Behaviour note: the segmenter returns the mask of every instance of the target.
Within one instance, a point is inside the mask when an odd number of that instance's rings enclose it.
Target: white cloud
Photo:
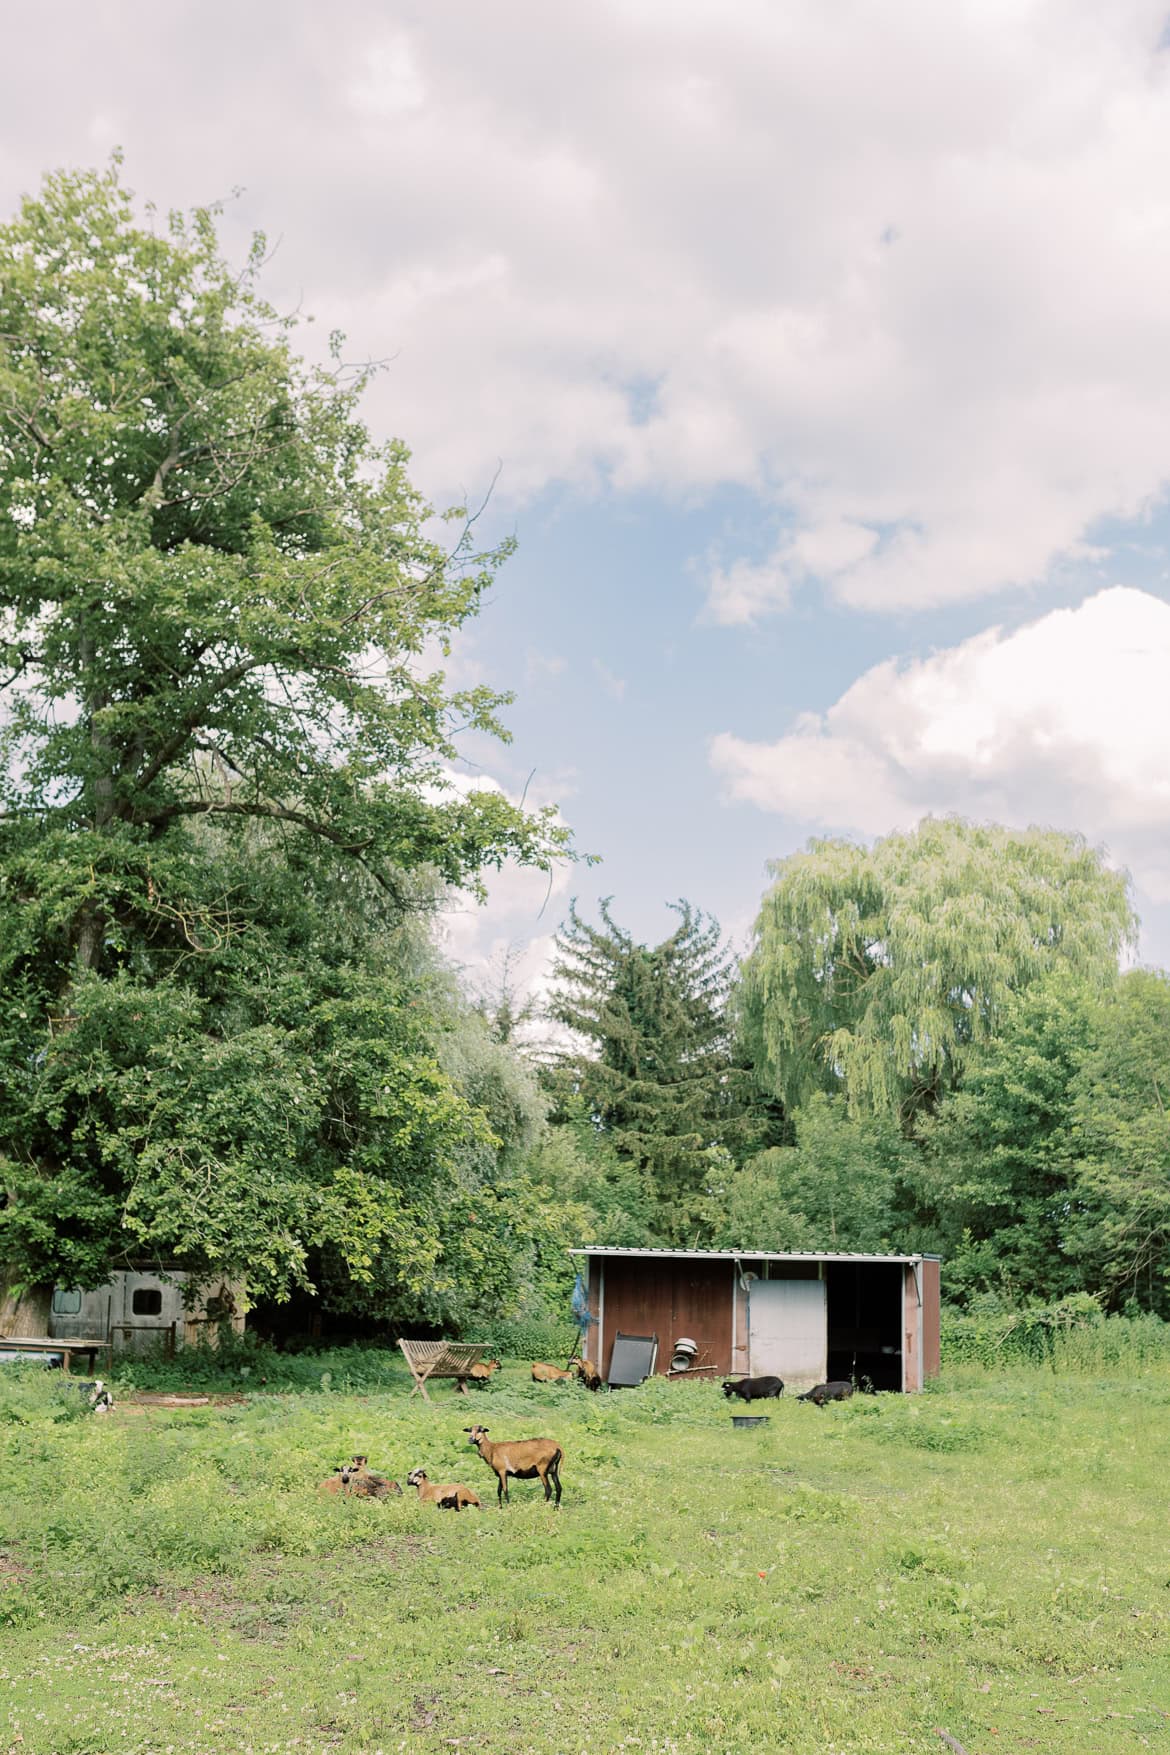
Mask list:
[[[488,996],[498,991],[506,963],[508,982],[518,1006],[530,1000],[539,1012],[547,1000],[554,943],[574,869],[568,861],[560,861],[550,874],[509,862],[498,871],[484,873],[486,900],[481,902],[466,892],[452,891],[438,915],[435,927],[441,948],[458,969],[467,992]],[[468,775],[450,768],[443,776],[449,790],[464,796],[477,791],[496,791],[533,809],[572,791],[571,775],[531,778],[522,795],[485,773]],[[545,1042],[550,1026],[538,1017],[523,1035],[535,1047]]]
[[[599,680],[604,691],[614,699],[619,701],[623,699],[627,688],[626,680],[618,676],[600,660],[594,658],[592,667]]]
[[[885,662],[864,673],[824,715],[805,714],[776,743],[751,743],[726,732],[713,740],[710,758],[732,796],[824,830],[874,835],[910,825],[926,814],[949,812],[1021,826],[1036,822],[1076,829],[1109,847],[1154,901],[1170,901],[1170,604],[1135,590],[1113,587],[1072,609],[1055,611],[1009,634],[995,628],[919,662]]]
[[[546,681],[556,678],[566,670],[568,662],[564,657],[553,654],[544,654],[531,647],[525,653],[525,680],[530,683]]]
[[[561,9],[523,0],[478,9],[436,0],[406,24],[369,0],[348,0],[329,14],[302,0],[273,11],[207,0],[193,33],[188,9],[105,0],[66,7],[70,27],[32,7],[9,20],[0,192],[5,207],[51,163],[87,160],[116,125],[132,180],[164,204],[209,199],[242,182],[249,192],[228,227],[257,222],[284,240],[269,273],[274,294],[349,329],[356,353],[393,360],[369,398],[373,424],[411,439],[419,478],[438,495],[474,493],[503,461],[499,498],[523,496],[553,481],[690,494],[740,483],[783,519],[786,535],[766,564],[729,553],[713,565],[713,613],[739,621],[775,610],[809,577],[853,605],[922,607],[1039,579],[1108,515],[1137,516],[1162,492],[1170,456],[1170,354],[1164,338],[1170,259],[1170,55],[1160,47],[1165,0],[982,0],[792,1],[746,0],[735,8],[661,0]],[[52,60],[56,103],[48,108],[18,69]],[[187,70],[180,88],[157,74],[174,63]]]
[[[783,555],[779,553],[761,564],[741,557],[729,565],[713,564],[707,580],[708,604],[713,619],[724,624],[736,624],[754,621],[764,614],[787,607],[791,596],[792,580]]]

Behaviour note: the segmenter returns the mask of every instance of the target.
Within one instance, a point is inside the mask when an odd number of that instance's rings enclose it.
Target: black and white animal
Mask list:
[[[738,1396],[746,1403],[756,1399],[779,1398],[784,1390],[783,1380],[776,1376],[766,1376],[749,1377],[736,1381],[725,1381],[722,1386],[725,1397]]]
[[[849,1380],[833,1380],[818,1384],[796,1399],[803,1401],[810,1401],[819,1407],[823,1407],[827,1401],[844,1401],[854,1394],[854,1385]]]
[[[75,1383],[76,1390],[86,1397],[89,1406],[95,1414],[108,1414],[115,1405],[112,1397],[102,1380],[82,1381]]]

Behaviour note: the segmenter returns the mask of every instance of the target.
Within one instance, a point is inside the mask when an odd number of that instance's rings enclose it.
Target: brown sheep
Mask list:
[[[479,1387],[485,1387],[495,1372],[500,1369],[500,1362],[497,1358],[489,1361],[481,1361],[472,1366],[468,1374],[468,1379]]]
[[[417,1488],[419,1500],[424,1503],[432,1503],[439,1507],[457,1511],[470,1507],[481,1508],[481,1501],[478,1496],[461,1484],[449,1484],[441,1485],[430,1482],[425,1470],[418,1468],[411,1471],[407,1478],[407,1484]]]
[[[497,1477],[498,1503],[502,1505],[509,1497],[507,1485],[509,1476],[521,1479],[539,1478],[543,1484],[546,1502],[552,1497],[550,1481],[555,1488],[556,1504],[561,1500],[560,1466],[564,1452],[556,1442],[548,1439],[490,1442],[487,1428],[477,1425],[465,1429],[472,1444]]]
[[[602,1384],[601,1374],[597,1365],[591,1361],[582,1359],[577,1362],[577,1372],[581,1382],[591,1391],[598,1391]]]
[[[402,1490],[397,1482],[367,1469],[367,1456],[355,1455],[349,1462],[338,1466],[331,1477],[321,1483],[319,1491],[328,1494],[383,1499],[393,1495],[400,1495]]]
[[[538,1362],[533,1364],[531,1370],[531,1378],[533,1382],[542,1383],[549,1383],[567,1381],[572,1381],[576,1375],[576,1361],[570,1361],[570,1369],[562,1369],[550,1364]]]

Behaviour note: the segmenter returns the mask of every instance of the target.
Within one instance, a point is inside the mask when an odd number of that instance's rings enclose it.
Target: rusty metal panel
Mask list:
[[[660,1341],[660,1362],[669,1347],[673,1300],[673,1264],[667,1261],[638,1258],[606,1258],[604,1262],[604,1326],[601,1367],[603,1376],[608,1376],[616,1332],[639,1335],[657,1334]]]
[[[937,1259],[924,1256],[921,1269],[923,1290],[922,1334],[923,1376],[928,1379],[938,1376],[941,1364],[940,1319],[940,1263]]]
[[[603,1375],[608,1373],[615,1333],[659,1336],[658,1372],[668,1371],[673,1341],[685,1335],[693,1338],[701,1350],[702,1362],[722,1372],[730,1370],[734,1277],[733,1263],[692,1259],[612,1258],[605,1259],[604,1304],[604,1331],[601,1341]]]
[[[728,1262],[702,1262],[683,1259],[676,1264],[671,1334],[665,1341],[668,1366],[670,1342],[683,1336],[693,1338],[700,1347],[699,1362],[721,1372],[730,1372],[734,1289],[734,1265]]]

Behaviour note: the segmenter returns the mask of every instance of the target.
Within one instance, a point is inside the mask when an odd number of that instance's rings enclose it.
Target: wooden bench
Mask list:
[[[107,1372],[112,1364],[112,1345],[110,1341],[82,1339],[72,1337],[10,1336],[0,1335],[0,1351],[23,1351],[48,1354],[60,1353],[63,1357],[65,1373],[71,1372],[72,1354],[87,1354],[90,1374],[95,1374],[95,1360],[101,1355],[105,1356]]]
[[[415,1384],[409,1395],[420,1393],[424,1399],[430,1400],[425,1384],[432,1378],[455,1378],[459,1392],[466,1394],[466,1380],[473,1366],[479,1362],[486,1349],[484,1344],[451,1343],[443,1341],[417,1341],[399,1340],[399,1347],[403,1353]]]

